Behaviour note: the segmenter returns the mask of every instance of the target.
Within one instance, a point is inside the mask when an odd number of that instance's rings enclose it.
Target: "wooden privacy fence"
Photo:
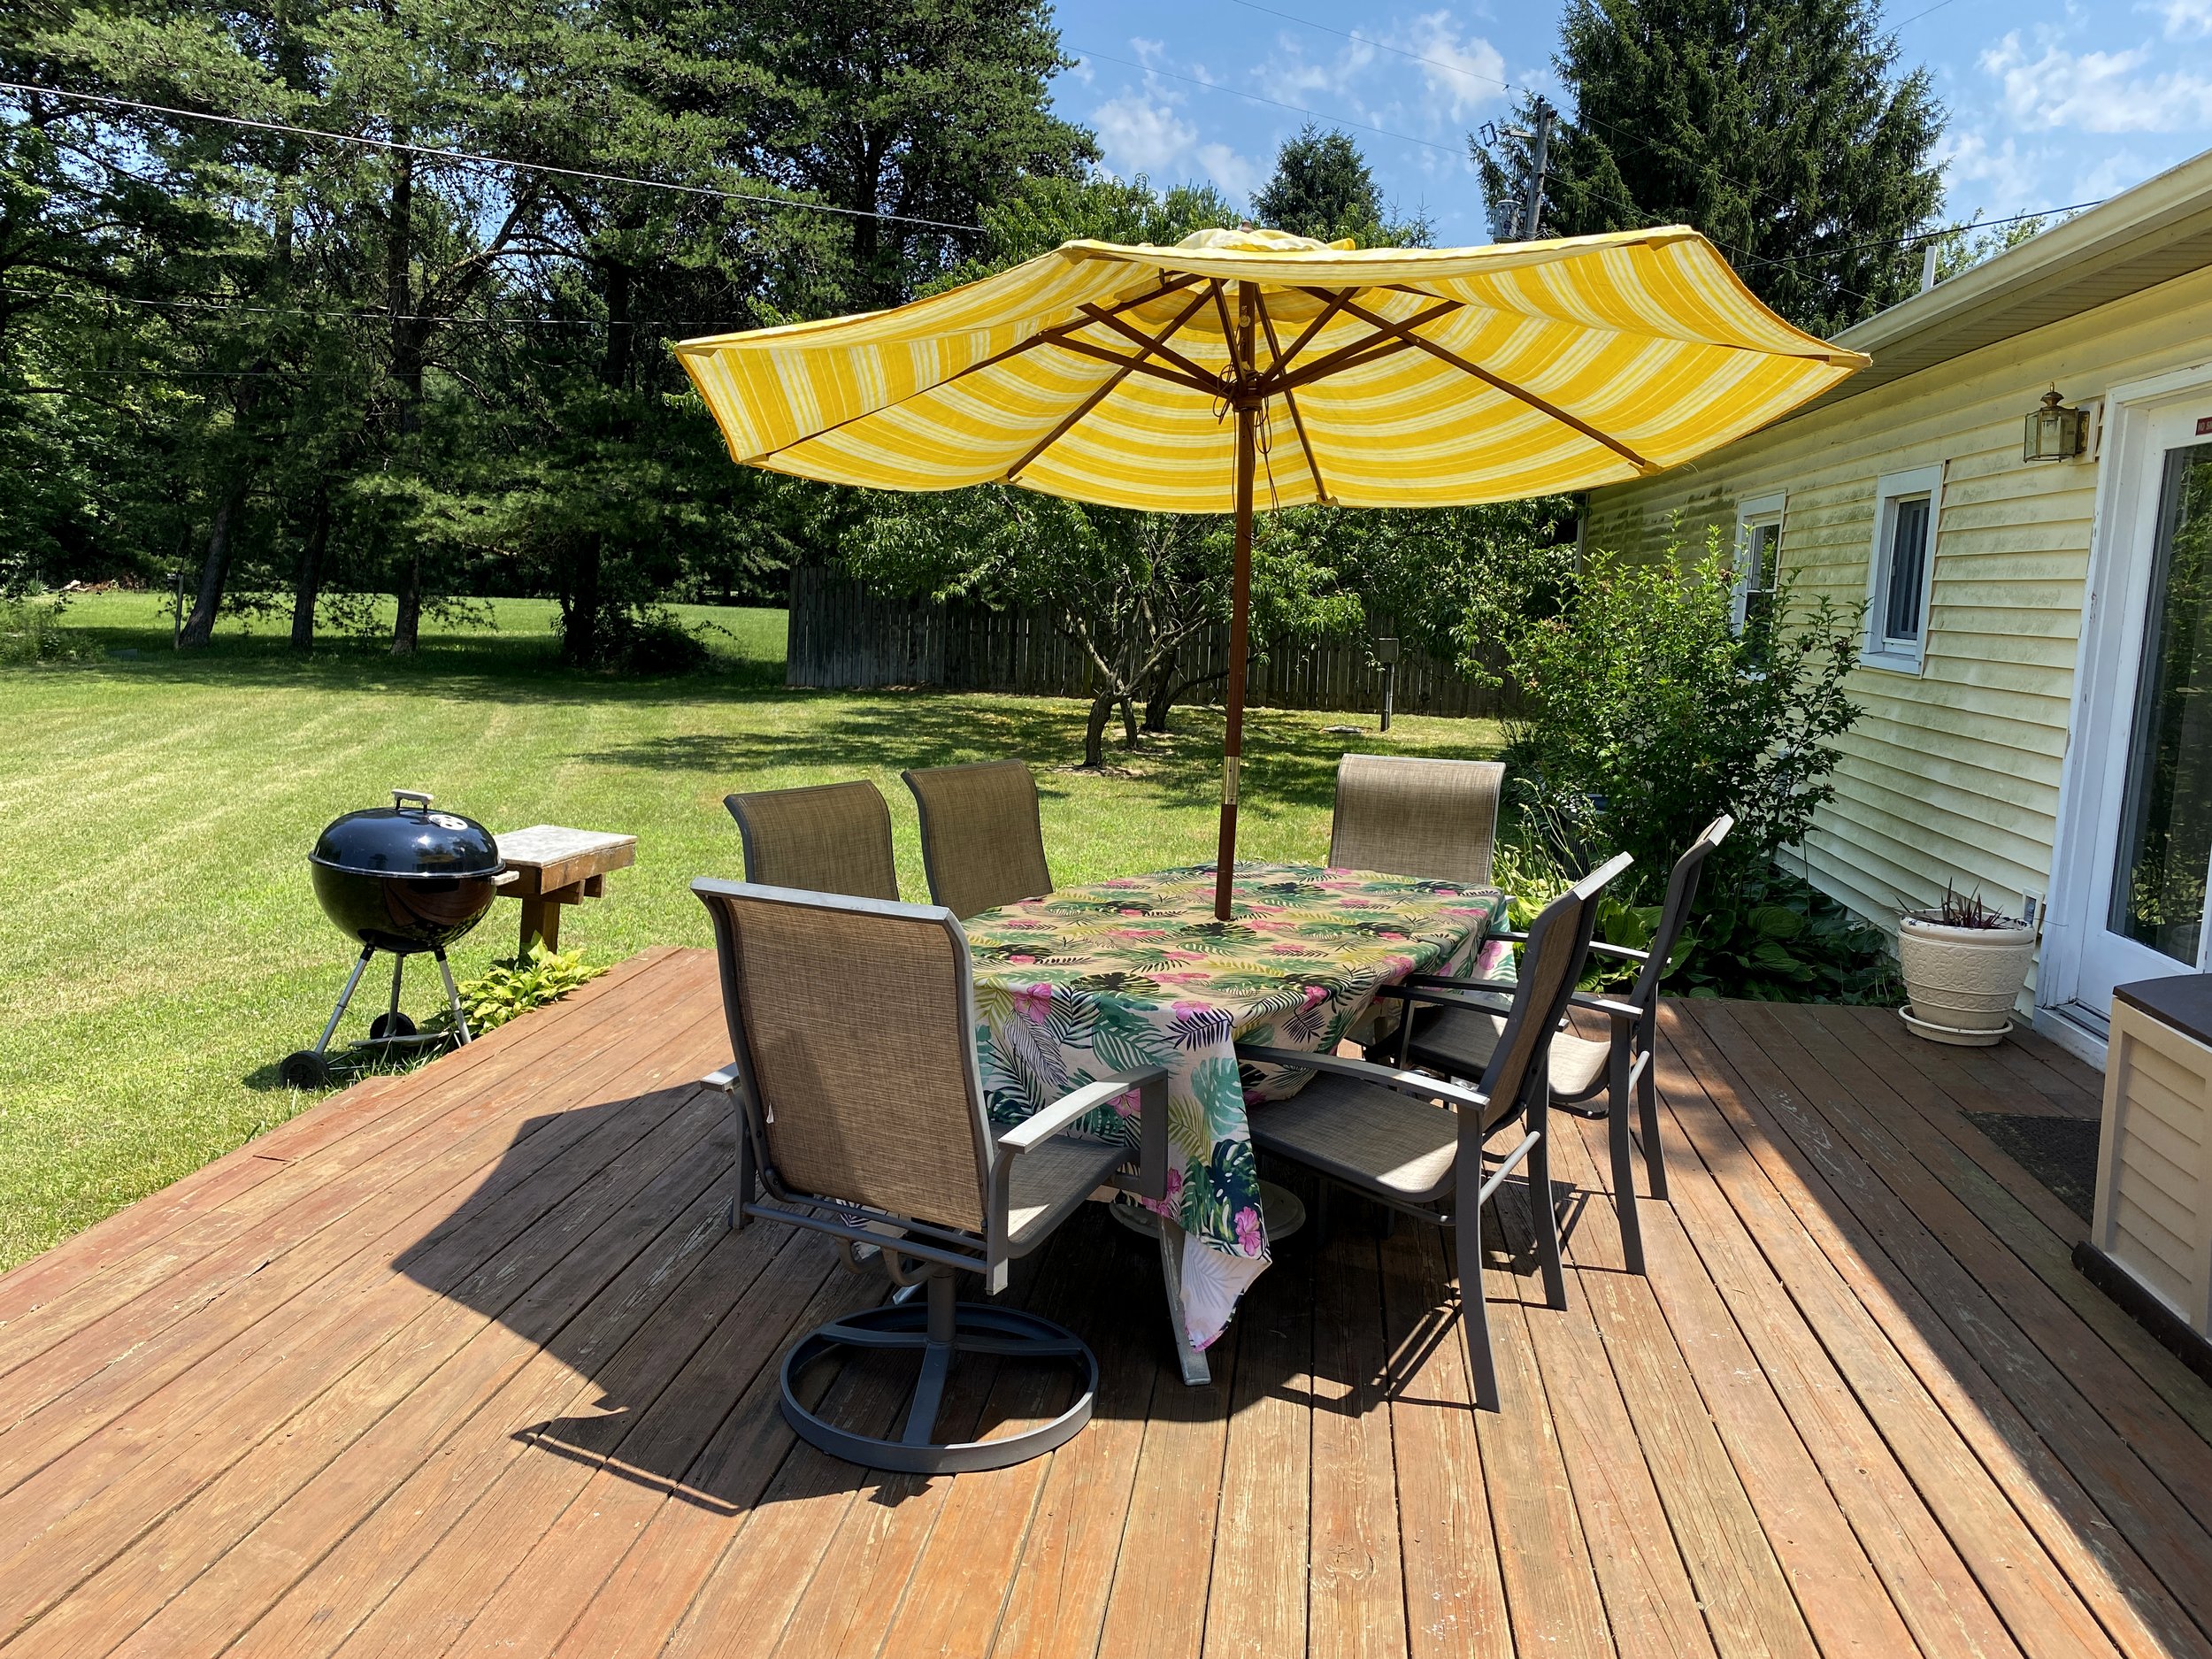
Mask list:
[[[1046,614],[887,595],[816,565],[793,570],[788,618],[787,684],[831,689],[916,685],[1021,695],[1088,697],[1095,672],[1084,651]],[[1365,637],[1328,636],[1272,644],[1250,665],[1246,700],[1254,706],[1366,712],[1379,708],[1384,675]],[[1394,704],[1401,712],[1487,717],[1512,710],[1511,690],[1478,685],[1437,657],[1408,650],[1399,662]],[[1227,660],[1226,623],[1202,629],[1185,641],[1178,664],[1181,675],[1214,667]],[[1179,703],[1218,703],[1224,683],[1217,678],[1179,699]]]

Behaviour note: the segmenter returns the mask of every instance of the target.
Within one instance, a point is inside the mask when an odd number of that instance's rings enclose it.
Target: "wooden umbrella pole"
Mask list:
[[[1232,611],[1225,707],[1225,759],[1214,911],[1217,920],[1230,920],[1238,816],[1239,782],[1248,647],[1248,625],[1256,439],[1256,402],[1240,399],[1236,411],[1237,428],[1235,512],[1232,582]]]

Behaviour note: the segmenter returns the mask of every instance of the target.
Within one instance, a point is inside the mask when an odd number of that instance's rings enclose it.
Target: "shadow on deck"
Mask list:
[[[1976,1113],[2077,1123],[2095,1116],[2095,1075],[2033,1038],[1974,1054],[1919,1045],[1878,1011],[1707,1003],[1670,1006],[1662,1075],[1671,1203],[1643,1200],[1649,1279],[1623,1271],[1600,1147],[1569,1123],[1555,1167],[1569,1206],[1570,1308],[1545,1308],[1514,1203],[1486,1255],[1504,1410],[1471,1411],[1448,1254],[1434,1232],[1339,1202],[1332,1230],[1288,1240],[1213,1354],[1215,1385],[1185,1389],[1169,1351],[1155,1252],[1094,1206],[1029,1265],[1010,1294],[1083,1333],[1103,1370],[1095,1421],[1058,1454],[1010,1471],[932,1480],[871,1475],[797,1446],[775,1409],[777,1365],[797,1332],[880,1294],[810,1234],[721,1225],[730,1148],[721,1102],[691,1082],[726,1056],[710,961],[701,952],[652,952],[572,999],[409,1077],[373,1079],[0,1280],[0,1632],[9,1653],[867,1653],[1894,1654],[2212,1654],[2212,1393],[2070,1268],[2080,1218],[1990,1140]],[[1058,1376],[982,1363],[963,1373],[944,1420],[980,1433],[1057,1410]],[[840,1416],[888,1424],[899,1379],[856,1370],[838,1377]]]

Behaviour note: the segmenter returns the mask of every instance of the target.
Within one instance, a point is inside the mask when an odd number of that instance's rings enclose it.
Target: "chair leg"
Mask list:
[[[927,1302],[926,1340],[919,1374],[901,1440],[909,1446],[924,1446],[932,1442],[955,1351],[957,1331],[956,1288],[952,1269],[935,1265],[926,1275]]]
[[[1495,1412],[1502,1409],[1494,1364],[1484,1283],[1481,1238],[1482,1208],[1479,1206],[1472,1214],[1462,1216],[1456,1227],[1456,1253],[1464,1337],[1475,1405],[1479,1409]]]
[[[1660,1136],[1655,1080],[1655,1052],[1647,1039],[1642,1051],[1645,1058],[1637,1089],[1641,1125],[1642,1153],[1652,1198],[1665,1202],[1669,1196]]]
[[[1160,1257],[1171,1330],[1182,1379],[1187,1386],[1202,1386],[1210,1384],[1210,1369],[1204,1351],[1193,1346],[1188,1336],[1181,1281],[1181,1267],[1185,1234],[1177,1222],[1161,1216],[1159,1233]]]
[[[1630,1271],[1640,1275],[1646,1273],[1634,1172],[1630,1120],[1629,1056],[1625,1041],[1617,1037],[1612,1056],[1608,1119],[1612,1183],[1625,1265]]]
[[[1539,1128],[1539,1136],[1527,1158],[1526,1170],[1532,1226],[1549,1307],[1563,1309],[1567,1303],[1548,1156],[1548,1128],[1547,1124]]]

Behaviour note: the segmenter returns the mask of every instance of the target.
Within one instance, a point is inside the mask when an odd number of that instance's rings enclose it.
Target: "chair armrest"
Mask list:
[[[1333,1055],[1239,1043],[1235,1048],[1239,1060],[1337,1075],[1390,1088],[1426,1100],[1441,1099],[1458,1108],[1483,1112],[1490,1102],[1484,1093],[1421,1072],[1403,1071]]]
[[[1525,932],[1498,928],[1486,930],[1484,941],[1499,941],[1513,943],[1526,943],[1529,936]]]
[[[1571,996],[1571,1005],[1575,1008],[1604,1014],[1616,1020],[1640,1023],[1646,1010],[1639,1005],[1624,1001],[1577,992]]]
[[[1129,1093],[1154,1082],[1164,1083],[1167,1074],[1164,1067],[1153,1067],[1111,1075],[1082,1087],[1001,1133],[996,1138],[998,1147],[1015,1154],[1024,1153],[1061,1133],[1083,1118]]]
[[[709,1074],[700,1080],[701,1086],[726,1093],[733,1092],[736,1087],[739,1074],[733,1063]]]
[[[1586,947],[1591,953],[1638,963],[1647,963],[1651,957],[1648,951],[1594,941]]]

